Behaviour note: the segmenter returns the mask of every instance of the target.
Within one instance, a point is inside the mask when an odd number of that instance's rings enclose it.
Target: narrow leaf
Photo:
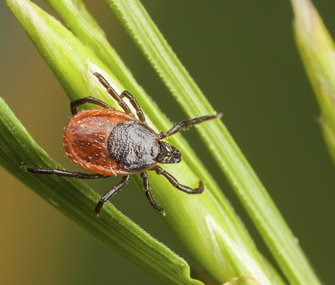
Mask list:
[[[248,162],[221,121],[217,121],[205,126],[199,126],[197,129],[223,172],[227,177],[276,260],[291,283],[307,284],[311,282],[315,284],[319,282],[300,247],[271,198]],[[106,0],[128,32],[181,106],[189,117],[215,113],[212,107],[172,50],[141,4],[139,0]]]
[[[334,42],[326,28],[323,22],[310,0],[292,0],[293,9],[295,14],[294,27],[296,41],[301,58],[312,86],[321,111],[320,124],[328,149],[335,165],[335,76],[335,47]]]

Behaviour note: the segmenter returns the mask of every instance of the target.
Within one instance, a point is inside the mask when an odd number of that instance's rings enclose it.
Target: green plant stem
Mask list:
[[[335,75],[335,44],[318,13],[314,7],[311,1],[301,0],[292,0],[293,9],[295,14],[294,27],[296,42],[300,55],[321,111],[320,125],[322,129],[323,135],[331,157],[335,165]]]
[[[223,172],[227,177],[267,245],[289,281],[293,284],[320,284],[297,241],[259,179],[225,127],[222,122],[216,121],[204,128],[198,128],[200,134],[206,143]],[[138,0],[106,0],[119,19],[168,88],[189,117],[216,113],[178,59],[141,4]]]
[[[189,265],[182,259],[165,246],[156,240],[121,213],[109,203],[105,205],[103,214],[98,219],[93,210],[99,198],[98,194],[81,181],[74,179],[65,179],[50,175],[42,176],[31,175],[20,168],[20,165],[41,165],[51,168],[62,169],[39,147],[2,99],[0,98],[0,164],[24,183],[43,199],[68,217],[106,245],[139,266],[167,283],[190,284],[201,284],[201,282],[190,279]]]

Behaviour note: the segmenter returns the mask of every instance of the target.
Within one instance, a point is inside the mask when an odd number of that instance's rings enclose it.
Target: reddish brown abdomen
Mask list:
[[[107,145],[107,141],[112,129],[117,125],[127,120],[136,121],[135,118],[120,111],[109,109],[90,109],[75,114],[70,120],[65,129],[64,136],[64,145],[66,153],[74,163],[86,169],[102,174],[113,176],[119,176],[131,174],[130,172],[120,169],[117,164],[110,155]]]

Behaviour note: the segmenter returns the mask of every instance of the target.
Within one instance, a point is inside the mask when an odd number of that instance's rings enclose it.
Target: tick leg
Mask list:
[[[143,180],[144,190],[147,198],[149,202],[155,210],[162,211],[163,211],[163,215],[165,215],[165,212],[163,208],[156,203],[152,195],[151,196],[149,181],[146,172],[143,172],[139,174]]]
[[[98,79],[101,84],[105,87],[107,91],[117,102],[122,109],[128,114],[133,115],[128,105],[123,100],[120,96],[112,87],[102,75],[96,72],[94,73],[93,73]]]
[[[122,178],[120,183],[116,185],[112,188],[105,194],[101,197],[95,208],[95,212],[99,217],[102,208],[105,202],[112,196],[124,187],[128,182],[130,178],[130,175],[126,176],[125,176]]]
[[[217,118],[220,118],[222,115],[222,113],[220,113],[216,115],[203,116],[203,117],[196,118],[189,120],[185,120],[178,123],[173,126],[170,130],[166,132],[162,132],[158,135],[159,139],[160,140],[172,135],[178,132],[182,129],[191,127],[192,125],[201,123],[205,121]]]
[[[146,123],[144,114],[135,97],[132,95],[127,91],[123,91],[121,94],[121,98],[125,97],[129,99],[130,101],[130,102],[136,111],[138,117],[141,122]]]
[[[59,176],[76,178],[81,179],[93,179],[106,178],[111,177],[111,176],[100,174],[91,174],[76,172],[72,172],[55,169],[46,169],[36,168],[32,168],[25,166],[21,166],[22,169],[24,169],[29,172],[37,174],[42,174]]]
[[[87,103],[91,103],[97,105],[98,105],[105,108],[113,109],[115,108],[113,108],[104,102],[100,100],[90,96],[88,97],[87,97],[71,101],[70,106],[72,115],[73,115],[79,112],[77,108],[81,105]]]
[[[193,189],[187,186],[186,186],[179,184],[177,180],[170,174],[160,167],[156,165],[152,168],[149,170],[154,170],[157,174],[161,174],[162,175],[177,189],[189,194],[198,194],[203,192],[204,191],[204,187],[203,181],[200,181],[198,187]]]

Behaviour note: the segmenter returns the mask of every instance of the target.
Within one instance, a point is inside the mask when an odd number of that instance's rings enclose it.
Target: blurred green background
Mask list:
[[[322,282],[332,285],[334,268],[335,240],[334,216],[335,184],[334,167],[327,152],[317,121],[319,111],[295,46],[292,29],[292,13],[289,1],[209,1],[147,0],[142,2],[172,47],[217,111],[224,112],[223,120],[272,197],[296,236]],[[1,168],[0,215],[1,230],[0,239],[0,284],[96,284],[101,283],[122,284],[161,284],[106,248],[43,201],[8,173]],[[5,3],[0,1],[0,77],[1,95],[40,145],[54,158],[69,169],[77,169],[66,156],[62,144],[63,129],[70,115],[69,101],[57,80],[42,59]],[[142,85],[172,121],[182,120],[186,117],[103,1],[85,1],[88,7],[105,30],[109,39]],[[155,237],[162,241],[193,264],[191,260],[165,226],[163,220],[136,189],[130,185],[113,199],[113,203],[127,215]],[[208,155],[194,130],[184,134],[197,152],[231,201],[253,236],[258,246],[271,261],[272,259],[227,182]],[[335,1],[319,0],[314,3],[331,34],[335,32]],[[107,181],[89,182],[99,193],[103,193],[117,181],[112,178]],[[34,1],[52,13],[41,1]]]

